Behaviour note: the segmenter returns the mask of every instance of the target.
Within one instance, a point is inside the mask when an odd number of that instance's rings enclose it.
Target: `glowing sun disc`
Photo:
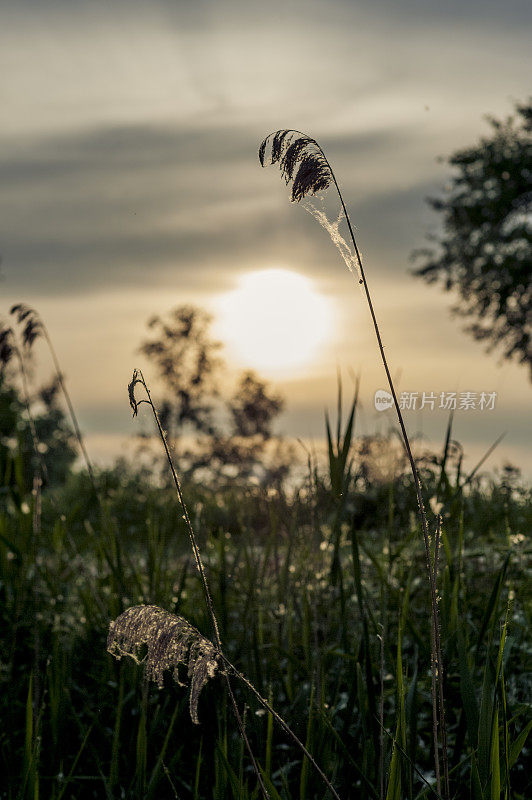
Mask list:
[[[217,333],[228,347],[234,357],[247,366],[262,371],[281,371],[303,367],[314,359],[320,347],[331,336],[332,314],[329,301],[314,289],[311,281],[297,273],[283,269],[267,269],[245,275],[235,290],[221,297],[217,305],[216,314],[218,320]]]

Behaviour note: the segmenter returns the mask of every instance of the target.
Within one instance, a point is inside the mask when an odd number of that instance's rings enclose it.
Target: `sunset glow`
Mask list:
[[[311,281],[298,273],[283,269],[268,269],[247,274],[240,281],[237,288],[219,299],[216,312],[218,322],[217,333],[227,346],[233,357],[244,365],[261,371],[274,372],[295,369],[308,365],[331,336],[333,319],[331,303],[314,288]]]

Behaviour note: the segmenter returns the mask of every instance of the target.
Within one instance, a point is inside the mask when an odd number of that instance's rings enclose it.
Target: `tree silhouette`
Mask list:
[[[531,214],[532,142],[532,106],[530,102],[516,106],[516,115],[502,122],[490,117],[491,135],[481,139],[479,144],[454,153],[447,161],[456,171],[442,197],[429,199],[430,205],[443,216],[443,235],[432,237],[438,246],[434,249],[423,249],[414,253],[414,258],[422,258],[425,262],[413,272],[431,283],[439,281],[445,290],[458,292],[458,301],[452,309],[455,314],[474,319],[465,329],[477,339],[486,342],[488,351],[498,348],[504,357],[528,365],[532,372],[531,330],[532,326]]]
[[[231,396],[225,393],[223,376],[224,360],[219,354],[223,344],[212,338],[210,330],[211,316],[202,309],[188,304],[176,307],[165,317],[153,317],[148,324],[153,336],[141,344],[140,352],[148,357],[157,369],[163,386],[163,397],[158,406],[158,413],[163,428],[174,445],[186,430],[199,434],[196,446],[181,453],[181,457],[188,466],[184,470],[190,475],[205,469],[212,475],[223,475],[230,467],[234,474],[244,478],[251,476],[260,463],[262,473],[270,475],[272,469],[281,476],[287,472],[288,449],[279,447],[267,466],[266,450],[272,439],[272,425],[284,406],[283,399],[252,371],[243,372],[238,376],[236,389]]]
[[[260,436],[267,440],[271,435],[271,430],[274,419],[281,411],[284,405],[283,399],[278,395],[270,393],[267,384],[250,371],[242,373],[235,393],[229,403],[229,409],[233,419],[234,433],[241,437]]]
[[[210,332],[211,316],[200,308],[190,305],[181,305],[169,312],[166,319],[156,316],[149,320],[148,325],[154,337],[142,343],[140,351],[154,363],[164,384],[166,395],[159,414],[162,424],[170,436],[174,431],[180,433],[187,424],[197,431],[211,434],[215,431],[213,417],[215,400],[218,395],[217,374],[222,362],[218,355],[222,343],[212,339]]]

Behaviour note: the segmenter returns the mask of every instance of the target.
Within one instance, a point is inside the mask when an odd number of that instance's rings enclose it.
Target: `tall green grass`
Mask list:
[[[42,529],[34,557],[31,513],[6,507],[0,517],[2,671],[0,753],[3,797],[28,797],[38,784],[41,797],[252,797],[255,783],[221,686],[207,685],[199,705],[199,728],[189,721],[187,691],[169,683],[163,691],[143,685],[142,671],[132,662],[115,663],[105,652],[106,624],[129,605],[152,602],[188,618],[203,632],[210,629],[197,578],[186,545],[186,534],[171,495],[129,475],[114,472],[100,476],[109,493],[109,517],[89,519],[84,501],[93,491],[78,475],[54,497],[64,516],[60,520],[44,495]],[[227,656],[289,722],[343,797],[380,798],[382,779],[385,794],[435,796],[431,748],[430,687],[430,645],[427,641],[425,588],[418,576],[424,561],[413,516],[415,492],[407,476],[398,476],[391,485],[368,483],[355,460],[341,520],[327,467],[291,497],[267,495],[258,489],[211,496],[197,487],[184,487],[194,507],[203,505],[197,528]],[[448,666],[446,683],[451,788],[456,797],[491,797],[524,797],[530,792],[528,733],[530,729],[529,629],[532,606],[530,588],[530,496],[523,489],[474,480],[456,497],[456,477],[447,466],[445,473],[450,489],[439,489],[441,498],[453,497],[445,524],[441,571],[442,644]],[[324,787],[283,732],[276,728],[243,687],[234,686],[240,708],[247,704],[246,729],[271,796],[323,798]],[[33,690],[35,621],[39,625],[41,700],[36,715],[27,700]],[[440,477],[439,464],[427,465],[421,474],[428,491],[436,492]],[[343,586],[330,580],[337,544]],[[237,505],[240,513],[230,525],[226,513]]]

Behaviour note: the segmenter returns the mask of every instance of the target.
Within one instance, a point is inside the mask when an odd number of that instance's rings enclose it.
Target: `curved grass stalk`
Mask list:
[[[183,514],[196,564],[201,580],[202,588],[213,630],[216,648],[221,654],[222,648],[218,623],[215,613],[212,599],[199,549],[181,487],[172,459],[164,431],[148,387],[140,370],[135,369],[130,383],[128,387],[129,400],[133,411],[133,416],[137,416],[139,404],[146,403],[151,407],[156,424],[165,452]],[[241,737],[244,742],[250,758],[262,793],[266,800],[270,800],[270,798],[247,736],[230,682],[229,676],[225,675],[226,684]],[[147,399],[136,400],[135,393],[136,384],[141,384],[145,390]]]
[[[3,327],[0,331],[0,361],[3,366],[6,366],[14,355],[18,363],[22,386],[22,394],[28,420],[33,449],[39,465],[41,483],[48,483],[48,473],[46,463],[39,446],[39,441],[34,418],[31,408],[31,400],[27,372],[24,358],[15,336],[13,329],[9,327]]]
[[[39,494],[45,485],[49,485],[49,475],[45,459],[41,449],[33,413],[31,409],[31,400],[27,370],[24,356],[18,344],[12,328],[3,328],[0,332],[0,363],[6,365],[14,355],[18,362],[21,377],[23,401],[26,411],[34,455],[38,462],[40,483]],[[94,578],[86,568],[83,559],[79,558],[80,568],[89,583],[94,584]],[[97,592],[93,592],[93,599],[104,616],[105,608]],[[59,517],[61,512],[52,493],[48,499],[55,513]],[[80,556],[75,542],[68,530],[67,538],[75,554]],[[97,497],[100,502],[98,493]]]
[[[279,130],[268,135],[259,146],[259,161],[264,168],[269,147],[269,164],[278,163],[285,182],[292,185],[291,198],[292,202],[299,202],[308,195],[316,195],[334,185],[341,205],[341,212],[336,225],[324,224],[334,242],[338,246],[348,267],[355,277],[354,262],[368,305],[384,369],[400,427],[404,446],[410,465],[414,481],[424,544],[431,603],[431,668],[437,688],[437,697],[433,696],[433,732],[435,767],[438,794],[442,794],[439,758],[439,740],[438,727],[440,731],[444,771],[445,799],[450,798],[447,751],[447,741],[443,691],[443,664],[441,650],[437,590],[437,557],[432,562],[429,532],[419,477],[385,352],[362,260],[348,212],[336,177],[324,152],[316,140],[298,130]],[[342,214],[346,221],[355,255],[354,259],[347,257],[345,250],[345,243],[337,231]],[[319,222],[321,212],[316,213]]]
[[[48,346],[54,366],[56,377],[64,397],[75,433],[87,470],[91,484],[96,495],[98,494],[92,463],[89,457],[73,405],[60,366],[49,332],[37,311],[23,304],[17,304],[12,307],[10,313],[16,316],[19,323],[24,325],[22,337],[25,345],[30,348],[35,340],[40,336],[44,338]]]
[[[309,751],[284,720],[260,694],[251,682],[229,661],[225,655],[184,618],[152,605],[142,605],[129,608],[110,624],[107,646],[108,653],[119,659],[126,655],[145,665],[147,679],[156,682],[159,688],[163,688],[163,673],[171,668],[175,681],[182,685],[179,676],[179,664],[187,665],[190,681],[190,691],[189,708],[192,721],[198,725],[198,700],[203,686],[218,672],[224,673],[221,665],[244,684],[256,699],[300,749],[336,799],[339,800],[337,793]],[[139,657],[144,645],[147,651],[141,661]]]
[[[139,405],[145,403],[150,405],[165,452],[183,514],[200,579],[214,634],[214,642],[216,653],[226,666],[228,670],[242,681],[299,747],[322,778],[335,800],[341,800],[332,785],[303,744],[287,724],[260,695],[251,683],[228,661],[223,652],[216,615],[203,563],[178,476],[175,470],[165,434],[147,384],[141,371],[135,368],[128,390],[130,403],[133,413],[133,417],[137,415]],[[261,790],[265,798],[269,799],[269,795],[263,780],[260,770],[253,753],[235,699],[228,672],[224,671],[225,681],[239,730],[251,760]],[[137,400],[135,393],[135,388],[140,383],[146,394],[146,399]]]
[[[313,757],[305,746],[284,720],[273,708],[268,701],[264,699],[250,681],[243,676],[221,652],[220,655],[221,659],[225,665],[252,693],[260,704],[275,720],[278,724],[290,737],[299,748],[312,766],[320,776],[333,796],[337,800],[339,800],[339,796],[330,782]]]

